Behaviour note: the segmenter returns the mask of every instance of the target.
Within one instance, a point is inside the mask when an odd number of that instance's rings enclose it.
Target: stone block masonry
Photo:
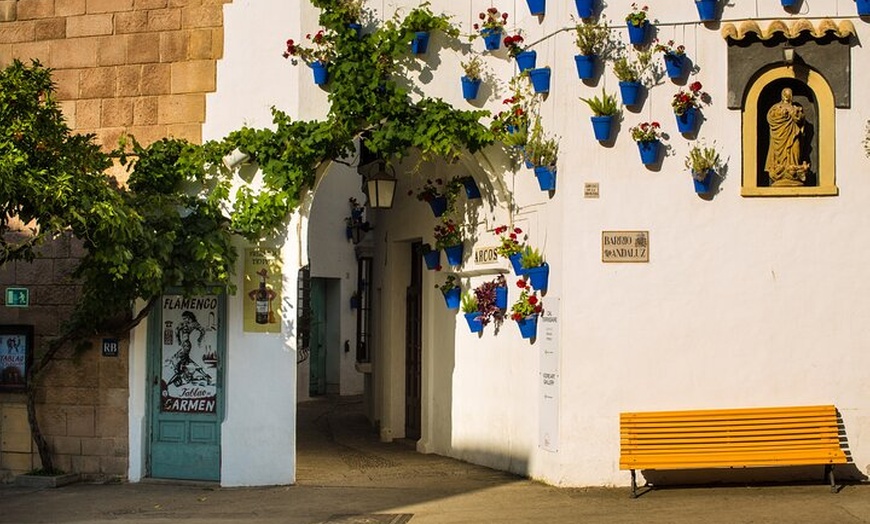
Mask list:
[[[93,133],[106,149],[113,149],[121,135],[132,134],[144,146],[169,135],[200,143],[207,94],[216,87],[216,61],[223,55],[223,4],[232,0],[0,0],[0,67],[6,67],[16,58],[28,64],[32,58],[53,69],[58,100],[70,127],[77,132]],[[57,466],[90,480],[125,477],[127,469],[128,340],[121,340],[120,358],[101,357],[98,339],[91,350],[85,352],[61,351],[42,377],[36,399],[41,427],[52,447]],[[57,335],[80,290],[68,277],[82,251],[76,242],[63,237],[46,245],[41,257],[32,263],[17,262],[0,268],[0,278],[5,286],[22,286],[31,289],[31,307],[17,310],[0,304],[0,324],[34,324],[36,358],[51,338]],[[40,466],[29,430],[24,393],[0,393],[0,483]]]
[[[124,134],[133,134],[144,145],[165,136],[176,136],[200,143],[206,93],[215,90],[216,62],[223,53],[223,4],[232,0],[0,0],[0,67],[6,67],[14,58],[27,62],[34,58],[55,70],[59,99],[70,124],[76,131],[94,133],[107,150],[115,146],[114,140]]]
[[[126,474],[128,374],[128,340],[121,341],[120,357],[102,357],[99,347],[101,339],[90,340],[92,348],[83,352],[67,349],[60,351],[53,362],[43,373],[36,394],[37,410],[40,426],[52,449],[57,466],[68,472],[80,473],[84,479],[99,480],[122,478]],[[82,253],[78,242],[66,235],[42,245],[40,255],[33,263],[13,262],[0,268],[0,288],[12,286],[29,288],[31,302],[29,308],[8,308],[0,303],[0,324],[29,324],[35,327],[34,359],[38,359],[49,340],[59,334],[61,320],[67,317],[80,291],[70,275]],[[16,475],[38,468],[40,464],[27,419],[25,394],[18,392],[1,392],[0,397],[0,482],[11,482]],[[102,103],[111,103],[113,99],[104,99]]]

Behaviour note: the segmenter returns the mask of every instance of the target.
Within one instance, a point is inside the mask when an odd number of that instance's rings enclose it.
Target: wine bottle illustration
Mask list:
[[[256,310],[255,321],[258,324],[265,324],[269,323],[269,293],[266,287],[266,280],[267,272],[264,270],[257,273],[260,277],[260,283],[255,295],[255,312]]]

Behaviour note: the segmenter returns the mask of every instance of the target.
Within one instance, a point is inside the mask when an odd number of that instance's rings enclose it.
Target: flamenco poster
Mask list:
[[[193,413],[216,413],[217,380],[220,352],[218,348],[218,296],[210,295],[186,298],[180,295],[168,295],[163,297],[163,313],[161,391],[161,411],[166,412]]]

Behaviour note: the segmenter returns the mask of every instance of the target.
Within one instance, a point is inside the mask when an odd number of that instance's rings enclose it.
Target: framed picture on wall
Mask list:
[[[23,391],[26,386],[26,372],[32,361],[33,341],[33,325],[0,325],[0,391]]]

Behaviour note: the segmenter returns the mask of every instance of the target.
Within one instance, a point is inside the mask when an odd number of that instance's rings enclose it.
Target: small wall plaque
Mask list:
[[[649,262],[649,231],[602,231],[602,262],[607,263],[645,263]]]
[[[591,199],[595,199],[599,198],[600,194],[599,189],[599,183],[595,182],[584,183],[584,198]]]
[[[498,246],[482,246],[480,247],[475,247],[473,253],[473,260],[475,265],[484,265],[499,264],[499,256],[497,250]]]
[[[102,356],[107,357],[115,357],[119,356],[119,347],[117,339],[102,339]]]

